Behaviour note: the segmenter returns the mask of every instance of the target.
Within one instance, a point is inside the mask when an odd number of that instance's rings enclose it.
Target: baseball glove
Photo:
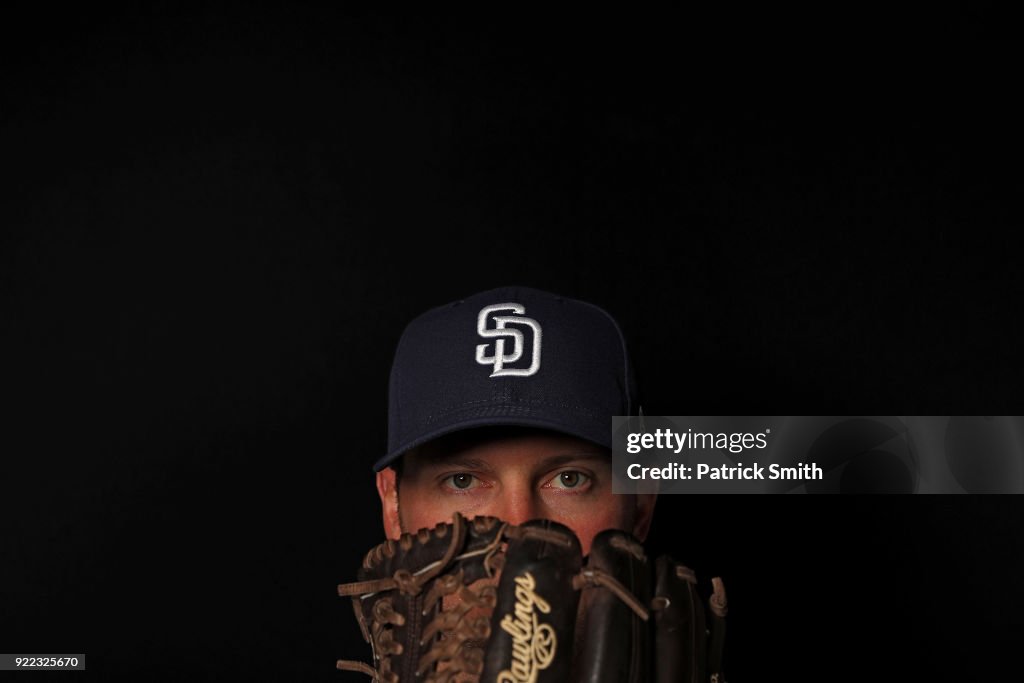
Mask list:
[[[697,590],[694,572],[664,555],[651,566],[640,543],[628,533],[609,529],[595,537],[590,554],[583,559],[578,539],[569,528],[549,520],[535,520],[516,527],[491,516],[466,519],[457,513],[453,521],[378,545],[366,555],[356,582],[338,585],[339,596],[351,597],[358,624],[373,653],[373,665],[339,659],[338,669],[364,672],[380,683],[494,681],[498,683],[641,682],[721,683],[726,601],[722,580],[715,578],[707,612]]]

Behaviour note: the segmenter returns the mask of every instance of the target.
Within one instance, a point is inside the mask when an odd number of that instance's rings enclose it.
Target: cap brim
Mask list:
[[[464,413],[460,419],[446,424],[423,434],[414,440],[402,444],[396,447],[374,464],[373,471],[378,471],[390,465],[409,450],[443,436],[465,430],[493,426],[513,426],[546,429],[582,439],[603,447],[612,449],[612,431],[610,418],[604,425],[599,421],[591,421],[587,425],[582,422],[578,414],[574,414],[570,419],[561,420],[547,407],[535,414],[518,406],[514,406],[514,413],[496,414],[496,408],[492,406]]]

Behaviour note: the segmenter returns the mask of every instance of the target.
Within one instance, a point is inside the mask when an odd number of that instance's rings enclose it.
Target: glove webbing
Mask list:
[[[338,585],[338,594],[344,597],[358,596],[365,598],[382,591],[396,590],[410,597],[418,596],[429,582],[436,579],[423,599],[420,616],[425,617],[435,610],[435,616],[423,628],[419,644],[421,648],[433,638],[433,645],[417,662],[415,674],[418,679],[438,660],[448,661],[448,667],[427,677],[426,681],[446,683],[456,676],[464,673],[479,675],[483,667],[482,653],[479,649],[462,647],[468,641],[484,642],[490,635],[489,619],[478,617],[468,621],[467,616],[474,609],[492,610],[495,604],[495,586],[487,585],[474,589],[464,584],[463,571],[438,576],[454,562],[484,555],[483,564],[489,578],[499,569],[503,560],[500,550],[509,529],[506,523],[498,530],[493,541],[483,548],[457,555],[465,540],[466,531],[464,517],[455,514],[451,539],[444,557],[414,572],[401,568],[390,577]],[[402,654],[402,645],[391,638],[390,625],[403,626],[406,618],[395,611],[389,598],[377,601],[373,609],[372,634],[363,633],[375,650],[375,658],[381,658],[381,675],[366,663],[338,659],[337,669],[361,672],[388,683],[399,680],[398,674],[389,670],[388,656]],[[438,603],[445,597],[458,593],[459,605],[446,611],[441,610]],[[429,541],[431,531],[425,530],[418,533],[421,542]]]

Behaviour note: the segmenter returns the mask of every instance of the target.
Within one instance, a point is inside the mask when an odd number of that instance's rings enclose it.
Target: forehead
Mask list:
[[[463,431],[437,439],[411,451],[402,458],[405,471],[459,463],[485,469],[492,469],[505,466],[552,465],[583,460],[600,462],[606,460],[610,465],[611,455],[607,449],[582,439],[546,430],[519,428],[489,428]]]

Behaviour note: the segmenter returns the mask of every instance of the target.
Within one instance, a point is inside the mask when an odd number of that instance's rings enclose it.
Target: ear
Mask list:
[[[634,527],[631,533],[641,542],[645,541],[651,526],[657,495],[656,493],[645,493],[643,494],[636,494],[636,514],[634,520]]]
[[[387,538],[397,540],[401,535],[401,526],[398,507],[398,494],[396,473],[393,468],[387,467],[377,473],[376,478],[377,489],[381,500],[384,530]]]

